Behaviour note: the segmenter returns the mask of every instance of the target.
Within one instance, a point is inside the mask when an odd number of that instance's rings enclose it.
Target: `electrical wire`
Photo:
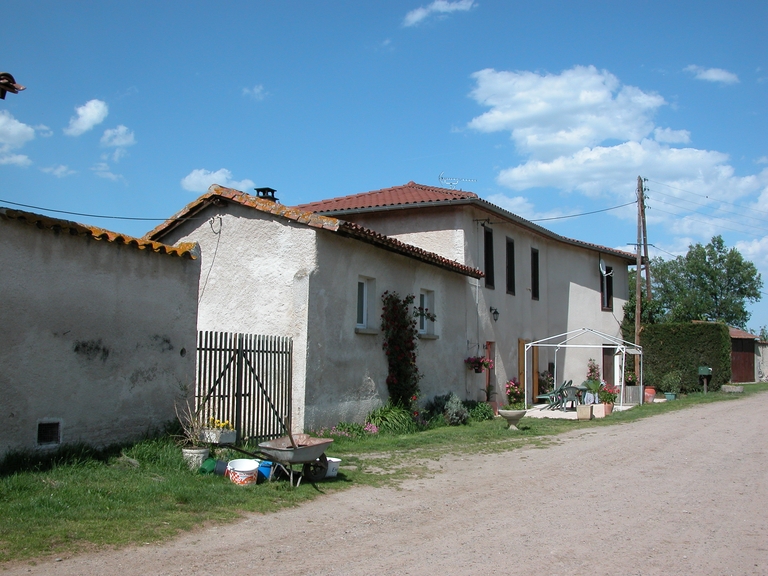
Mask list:
[[[531,222],[538,222],[565,219],[594,214],[608,211],[613,210],[631,205],[637,203],[637,200],[621,205],[603,209],[582,213],[556,217],[544,218],[528,220]]]
[[[52,209],[9,201],[0,199],[0,203],[8,204],[43,211],[84,217],[136,221],[157,221],[164,222],[170,219],[168,218],[155,218],[133,217],[102,215]],[[175,221],[179,221],[196,220],[201,218],[190,217],[188,218],[182,218],[172,219]]]

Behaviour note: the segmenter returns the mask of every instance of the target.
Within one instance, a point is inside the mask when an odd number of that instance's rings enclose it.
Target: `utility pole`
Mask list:
[[[638,201],[637,222],[636,266],[636,279],[635,294],[636,298],[635,315],[635,326],[634,343],[639,344],[640,337],[641,317],[641,281],[642,253],[644,220],[643,216],[644,212],[643,207],[643,186],[642,177],[638,176],[637,181],[637,197]],[[637,383],[639,383],[640,375],[639,356],[634,354],[634,369]]]
[[[639,176],[638,178],[640,210],[642,223],[642,231],[645,265],[646,287],[646,301],[650,302],[652,298],[651,289],[651,280],[650,261],[648,251],[648,246],[646,220],[645,211],[644,196],[645,188],[640,180]]]

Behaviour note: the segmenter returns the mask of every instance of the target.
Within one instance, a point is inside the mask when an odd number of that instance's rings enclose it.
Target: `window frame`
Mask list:
[[[494,251],[493,248],[493,230],[490,228],[484,225],[484,263],[485,287],[491,289],[495,289]]]
[[[531,296],[533,300],[540,300],[540,266],[539,249],[531,247]]]
[[[419,296],[418,309],[430,311],[434,314],[435,298],[435,292],[432,290],[424,289],[420,289]],[[422,336],[435,334],[435,322],[421,315],[420,314],[417,326],[418,334]]]
[[[600,273],[601,311],[613,311],[613,298],[614,294],[613,285],[613,267],[605,265],[606,274]]]
[[[511,295],[515,295],[516,291],[515,255],[515,246],[514,239],[507,237],[506,240],[506,292]]]

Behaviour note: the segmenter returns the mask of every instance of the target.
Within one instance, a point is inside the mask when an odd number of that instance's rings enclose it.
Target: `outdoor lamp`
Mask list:
[[[499,313],[497,309],[494,307],[490,307],[490,312],[495,322],[496,321],[497,321],[499,317]]]

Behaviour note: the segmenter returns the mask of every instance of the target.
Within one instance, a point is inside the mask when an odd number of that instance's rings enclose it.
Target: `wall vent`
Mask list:
[[[60,422],[43,422],[38,423],[37,440],[38,445],[47,445],[60,444],[61,440],[60,429]]]

